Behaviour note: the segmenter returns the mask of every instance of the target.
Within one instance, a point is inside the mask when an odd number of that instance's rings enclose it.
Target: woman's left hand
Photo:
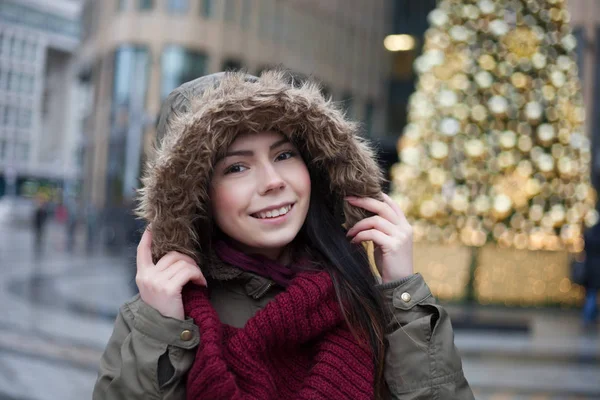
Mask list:
[[[399,206],[387,195],[383,194],[383,202],[373,198],[345,197],[351,205],[365,209],[375,214],[358,222],[347,232],[347,236],[352,238],[351,243],[360,243],[366,241],[372,241],[375,246],[374,256],[377,267],[384,283],[390,282],[401,279],[413,274],[413,230]]]

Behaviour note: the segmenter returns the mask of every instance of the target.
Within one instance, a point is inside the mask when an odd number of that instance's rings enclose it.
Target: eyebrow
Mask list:
[[[238,156],[251,156],[255,153],[251,150],[239,150],[237,151],[233,151],[225,153],[225,155],[219,158],[218,162],[219,161],[227,157]],[[286,138],[284,138],[270,145],[269,150],[271,151],[283,145],[290,143],[290,141]]]

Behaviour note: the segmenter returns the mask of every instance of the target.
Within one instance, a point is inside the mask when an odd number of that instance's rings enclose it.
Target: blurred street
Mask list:
[[[0,326],[0,399],[25,399],[29,400],[46,399],[89,399],[95,379],[99,357],[112,331],[112,327],[118,306],[132,295],[129,283],[131,279],[126,276],[123,258],[101,254],[86,257],[79,247],[73,256],[65,252],[66,235],[64,227],[49,223],[45,246],[45,251],[41,261],[35,261],[32,248],[33,234],[24,228],[3,228],[0,232],[1,303]]]
[[[23,227],[3,227],[0,231],[0,276],[2,309],[0,316],[0,399],[21,400],[89,399],[96,375],[97,363],[112,330],[113,320],[120,304],[132,295],[132,270],[127,267],[126,257],[111,255],[98,251],[90,256],[84,255],[83,240],[78,240],[74,255],[65,252],[66,236],[64,226],[49,224],[42,261],[36,263],[32,250],[33,234]],[[462,354],[465,373],[478,399],[600,399],[600,343],[597,332],[582,332],[578,310],[523,309],[525,310],[479,308],[471,312],[464,307],[448,306],[456,326],[456,343]]]

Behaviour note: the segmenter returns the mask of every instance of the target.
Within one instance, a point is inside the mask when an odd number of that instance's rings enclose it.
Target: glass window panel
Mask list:
[[[233,59],[228,59],[223,63],[222,68],[223,71],[238,71],[242,69],[243,65],[241,61]]]
[[[202,5],[201,9],[202,15],[206,18],[210,18],[214,16],[214,1],[212,0],[202,0]]]
[[[249,27],[252,10],[252,1],[250,0],[242,0],[241,21],[241,26],[245,29]]]
[[[29,159],[30,149],[30,145],[27,143],[21,143],[19,147],[19,153],[20,158],[22,161],[26,161]]]
[[[25,109],[21,109],[19,113],[18,120],[18,126],[22,128],[29,128],[31,125],[31,110]]]
[[[117,11],[124,11],[126,7],[126,1],[128,0],[117,0]]]
[[[8,73],[4,70],[0,69],[0,90],[7,90],[8,88]]]
[[[161,63],[162,67],[161,88],[161,95],[163,99],[167,97],[170,92],[181,84],[205,75],[207,63],[207,56],[203,53],[186,49],[182,47],[174,45],[169,45],[163,51]]]
[[[167,3],[167,10],[172,13],[184,13],[188,11],[188,0],[168,0]]]
[[[27,53],[25,57],[30,61],[35,61],[37,57],[37,44],[35,43],[29,43],[28,47],[27,45],[26,53]]]
[[[8,0],[2,0],[0,3],[0,20],[3,20],[36,28],[37,29],[51,31],[73,36],[79,36],[79,22],[60,17],[55,15],[37,10],[32,6],[16,4]],[[119,0],[119,7],[125,1]]]
[[[7,106],[6,108],[5,119],[5,124],[9,126],[14,126],[16,121],[16,115],[17,111],[15,107],[11,106]]]
[[[8,90],[11,91],[17,91],[19,86],[20,76],[20,74],[12,71],[8,73],[8,81],[9,79],[8,86],[9,84]]]
[[[154,8],[154,0],[138,0],[138,8],[141,10],[150,10]]]
[[[236,7],[236,1],[234,0],[224,0],[225,2],[224,19],[229,22],[230,22],[234,21],[235,17]]]

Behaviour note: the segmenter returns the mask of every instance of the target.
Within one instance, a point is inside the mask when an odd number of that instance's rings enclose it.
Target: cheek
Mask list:
[[[298,163],[286,171],[286,180],[295,194],[301,198],[305,201],[307,206],[310,199],[311,189],[311,181],[309,173],[307,168],[304,163]]]
[[[240,195],[240,187],[238,186],[226,184],[218,184],[211,188],[210,196],[212,208],[215,220],[222,230],[223,226],[229,224],[230,220],[245,210],[245,205],[243,201],[244,197]]]

